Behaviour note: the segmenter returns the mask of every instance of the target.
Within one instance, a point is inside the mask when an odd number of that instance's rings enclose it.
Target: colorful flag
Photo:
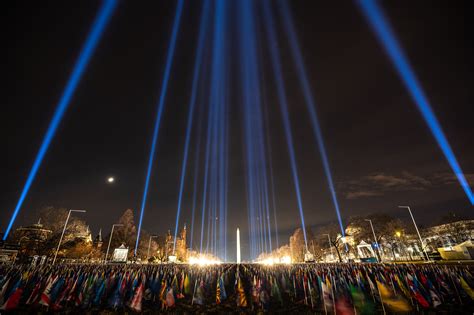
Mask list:
[[[464,279],[463,277],[460,277],[460,280],[461,286],[463,289],[469,296],[473,301],[474,299],[474,291],[468,284]]]
[[[358,314],[363,315],[367,314],[367,315],[375,313],[374,312],[374,305],[372,301],[368,300],[363,292],[354,286],[350,284],[350,291],[352,299],[354,306],[356,309]]]
[[[8,298],[4,304],[0,307],[0,310],[10,311],[15,309],[18,307],[21,297],[23,293],[23,288],[19,287],[15,289],[15,290]]]
[[[40,304],[45,306],[49,306],[51,302],[51,291],[56,281],[57,277],[55,276],[56,277],[51,277],[44,290],[41,295],[40,302],[39,301]]]
[[[237,281],[237,306],[240,307],[247,307],[247,300],[240,276],[238,276]]]
[[[205,301],[204,294],[204,282],[205,281],[201,280],[199,285],[193,298],[193,299],[192,303],[195,304],[200,305],[204,305],[204,299]]]
[[[135,291],[135,293],[132,300],[130,304],[130,308],[135,311],[140,312],[141,312],[142,308],[142,302],[144,285],[143,282],[140,282],[140,283]]]
[[[166,294],[166,307],[169,308],[173,307],[175,304],[175,300],[173,290],[173,288],[169,288]]]
[[[192,294],[191,287],[191,285],[190,280],[188,275],[186,273],[184,280],[184,291],[185,295],[189,295],[188,296]]]
[[[376,281],[378,290],[380,294],[381,300],[391,311],[396,312],[407,312],[411,311],[411,307],[408,303],[407,301],[400,297],[395,296],[389,288],[382,283],[377,280]]]

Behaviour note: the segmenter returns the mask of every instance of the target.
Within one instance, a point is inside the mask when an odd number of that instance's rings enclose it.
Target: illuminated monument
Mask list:
[[[240,242],[240,231],[238,227],[236,232],[237,240],[237,263],[240,264],[241,260]]]

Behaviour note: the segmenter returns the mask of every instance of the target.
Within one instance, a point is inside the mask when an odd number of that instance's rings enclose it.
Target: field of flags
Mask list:
[[[344,264],[304,264],[267,266],[255,264],[226,264],[204,267],[193,265],[164,264],[160,265],[58,265],[54,266],[0,265],[0,308],[2,313],[10,311],[21,312],[84,310],[90,311],[187,312],[255,313],[263,311],[271,312],[361,314],[411,312],[472,312],[474,308],[474,279],[471,266],[426,264],[422,265]]]

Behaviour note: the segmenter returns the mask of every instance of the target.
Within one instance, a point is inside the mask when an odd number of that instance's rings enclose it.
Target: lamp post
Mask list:
[[[109,239],[108,245],[105,258],[104,263],[108,262],[107,261],[107,259],[110,247],[111,242],[113,235],[114,229],[117,225],[117,227],[123,226],[123,224],[113,224],[112,226],[111,233]]]
[[[149,258],[150,250],[151,246],[151,242],[152,238],[155,238],[159,236],[156,235],[151,235],[149,239],[149,241],[147,253],[147,261]]]
[[[72,212],[79,212],[84,213],[87,211],[85,210],[76,210],[70,209],[72,210],[69,210],[67,218],[65,222],[61,236],[59,241],[58,244],[53,260],[52,265],[54,265],[56,260],[63,237],[64,236],[68,221],[69,221],[70,216]]]
[[[330,234],[322,234],[325,235],[328,237],[329,248],[330,247],[331,256],[334,257],[333,254],[332,246],[330,236]]]
[[[409,213],[411,217],[417,233],[421,244],[422,249],[425,255],[426,255],[427,261],[431,261],[428,255],[424,246],[423,241],[420,234],[416,223],[410,208],[409,206],[399,206],[399,208],[403,208],[408,209]]]
[[[371,219],[366,219],[364,220],[370,223],[370,224],[374,239],[376,248],[377,250],[377,261],[380,262],[381,260],[380,252],[379,249],[379,245],[375,233],[372,221]]]

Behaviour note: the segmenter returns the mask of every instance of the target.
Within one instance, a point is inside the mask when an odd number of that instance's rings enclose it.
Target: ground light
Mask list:
[[[6,240],[24,201],[35,178],[39,168],[61,121],[71,101],[77,87],[93,54],[107,24],[111,17],[117,4],[117,0],[105,0],[102,5],[93,24],[89,34],[77,60],[66,86],[54,113],[32,167],[29,173],[21,194],[5,232],[2,240]]]

